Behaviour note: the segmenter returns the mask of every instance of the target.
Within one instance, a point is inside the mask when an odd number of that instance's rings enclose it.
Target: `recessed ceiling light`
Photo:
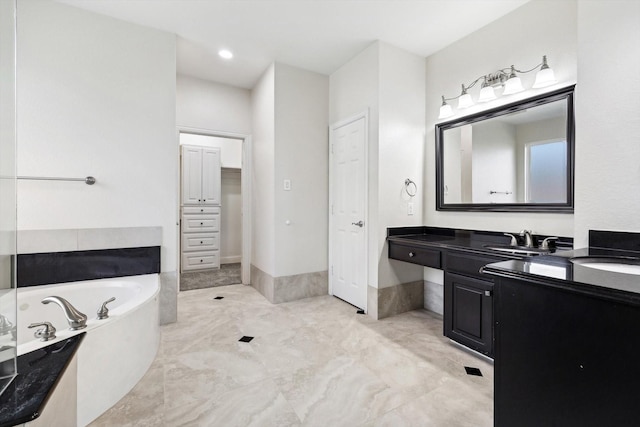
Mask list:
[[[223,58],[224,59],[230,59],[233,57],[233,53],[231,51],[224,49],[223,49],[218,52],[219,56]]]

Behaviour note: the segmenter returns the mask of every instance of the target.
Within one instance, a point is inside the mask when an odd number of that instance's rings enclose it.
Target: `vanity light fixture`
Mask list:
[[[553,71],[548,65],[546,55],[544,55],[541,63],[528,70],[518,70],[513,64],[508,68],[501,69],[493,73],[481,76],[477,78],[468,85],[463,84],[461,94],[455,97],[449,98],[442,97],[442,103],[440,110],[439,119],[447,118],[454,115],[453,108],[446,102],[458,99],[458,109],[463,109],[474,105],[473,99],[467,90],[472,88],[482,79],[481,89],[478,98],[478,102],[487,102],[498,98],[494,90],[503,88],[502,95],[509,95],[521,92],[525,90],[518,74],[525,74],[537,70],[535,81],[532,88],[542,88],[557,83]]]

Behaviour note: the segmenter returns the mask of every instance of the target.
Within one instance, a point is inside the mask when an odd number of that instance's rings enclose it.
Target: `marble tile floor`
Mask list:
[[[220,269],[197,271],[181,273],[180,278],[180,290],[183,291],[238,284],[242,284],[241,275],[241,263],[233,263],[231,264],[221,264]]]
[[[93,423],[91,427],[124,426],[394,426],[482,427],[493,425],[493,365],[456,347],[442,336],[442,319],[426,310],[417,310],[377,321],[356,312],[353,306],[329,295],[273,305],[250,286],[234,285],[222,287],[181,292],[178,297],[178,323],[161,326],[161,345],[156,359],[144,377],[132,391]],[[464,366],[479,368],[484,376],[468,376]],[[239,342],[242,336],[255,337],[249,342]]]

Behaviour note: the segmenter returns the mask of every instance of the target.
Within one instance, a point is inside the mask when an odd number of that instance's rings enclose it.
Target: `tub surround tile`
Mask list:
[[[17,235],[17,254],[23,254],[38,253],[61,252],[73,251],[78,250],[77,230],[73,229],[59,229],[57,230],[18,230]]]
[[[159,319],[160,325],[163,325],[176,322],[177,320],[177,301],[178,289],[177,272],[166,272],[160,273],[159,312]]]
[[[64,252],[83,250],[114,249],[128,247],[162,246],[162,227],[127,227],[123,228],[66,229],[38,230],[17,230],[17,254]]]
[[[115,228],[104,228],[78,229],[78,250],[91,250],[135,247],[158,246],[162,246],[162,227],[137,227]]]
[[[113,249],[100,250],[28,254],[18,254],[17,259],[17,283],[18,287],[60,283],[107,278],[160,273],[160,247],[150,247]]]
[[[86,333],[82,333],[43,348],[18,356],[17,361],[17,369],[19,374],[0,397],[0,426],[10,426],[27,422],[37,418],[43,411],[47,400],[53,391],[60,376],[64,374]]]

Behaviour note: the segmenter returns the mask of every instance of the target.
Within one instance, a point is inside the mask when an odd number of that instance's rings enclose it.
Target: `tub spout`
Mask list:
[[[65,299],[61,297],[55,296],[50,296],[45,298],[41,301],[43,304],[47,304],[51,302],[55,303],[61,307],[68,321],[71,330],[76,330],[81,329],[86,327],[87,316],[79,311],[74,307]]]

